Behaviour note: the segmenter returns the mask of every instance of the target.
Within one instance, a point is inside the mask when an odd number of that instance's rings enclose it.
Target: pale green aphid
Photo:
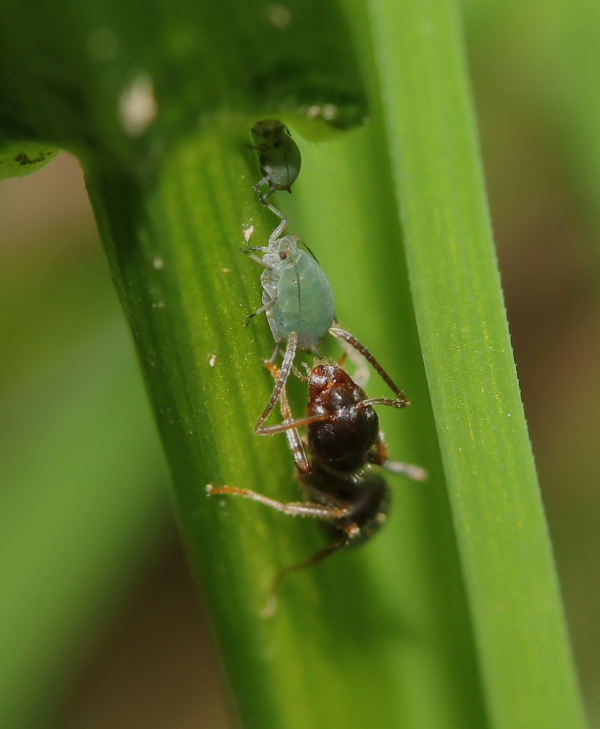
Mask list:
[[[276,238],[276,230],[270,239],[268,247],[257,249],[265,253],[262,259],[251,256],[265,268],[260,279],[263,289],[263,306],[250,316],[265,312],[273,335],[278,345],[283,341],[287,341],[291,333],[295,332],[297,339],[297,348],[306,351],[314,351],[327,334],[334,320],[334,307],[333,294],[329,283],[318,263],[299,247],[301,241],[297,236],[292,235]],[[285,219],[277,230],[285,224]]]
[[[256,123],[251,130],[259,158],[260,168],[264,176],[254,187],[263,203],[277,190],[287,190],[291,192],[291,187],[298,176],[301,166],[301,155],[298,147],[292,138],[288,129],[282,122],[272,119],[268,119]],[[266,183],[269,187],[268,192],[261,196],[261,189]]]

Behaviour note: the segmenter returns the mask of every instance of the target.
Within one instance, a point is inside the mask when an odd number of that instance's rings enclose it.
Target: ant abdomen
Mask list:
[[[300,479],[311,500],[329,506],[348,507],[347,515],[343,518],[327,523],[327,529],[338,536],[345,536],[349,541],[347,546],[360,544],[375,534],[385,522],[390,503],[390,490],[386,481],[377,473],[365,469],[353,475],[336,476],[319,465],[314,465],[311,474]]]

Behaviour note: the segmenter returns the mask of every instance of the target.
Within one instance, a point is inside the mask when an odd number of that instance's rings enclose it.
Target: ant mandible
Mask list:
[[[417,481],[423,481],[427,476],[426,471],[418,466],[389,461],[386,446],[374,405],[404,408],[410,403],[371,354],[352,336],[343,331],[344,338],[367,358],[398,397],[370,399],[339,365],[329,361],[316,361],[309,375],[309,400],[305,418],[293,419],[285,388],[286,368],[291,368],[295,352],[287,352],[280,371],[271,361],[264,362],[276,380],[273,405],[278,398],[284,422],[278,425],[263,427],[260,420],[255,429],[259,436],[285,432],[297,467],[297,477],[309,501],[282,503],[251,490],[226,486],[218,487],[207,486],[208,495],[234,495],[256,501],[288,515],[314,517],[330,523],[336,538],[308,559],[280,570],[271,587],[267,604],[262,613],[263,617],[271,617],[276,610],[278,589],[282,580],[290,573],[315,565],[341,548],[361,544],[374,535],[385,521],[390,499],[389,488],[382,476],[370,470],[369,464],[378,465]],[[307,427],[307,442],[303,442],[297,429],[303,426]],[[294,345],[296,336],[293,332],[290,336]]]

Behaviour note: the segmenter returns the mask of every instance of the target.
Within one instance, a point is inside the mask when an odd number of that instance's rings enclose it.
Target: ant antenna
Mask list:
[[[366,358],[390,388],[397,396],[401,400],[405,402],[404,407],[408,406],[410,403],[405,394],[399,389],[368,349],[363,345],[352,335],[348,331],[333,327],[328,330],[332,335],[338,339],[346,342]]]

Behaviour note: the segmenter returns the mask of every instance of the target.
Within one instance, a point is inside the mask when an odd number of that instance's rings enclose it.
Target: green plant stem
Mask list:
[[[245,315],[257,307],[259,267],[239,252],[244,230],[253,224],[256,243],[266,241],[268,214],[256,201],[248,178],[254,164],[254,152],[244,147],[249,120],[218,120],[170,154],[153,192],[137,210],[131,203],[142,198],[137,190],[124,191],[105,169],[90,170],[87,181],[115,277],[133,328],[175,484],[177,510],[195,563],[202,576],[229,677],[245,727],[357,726],[373,718],[383,725],[394,725],[388,679],[374,647],[366,655],[363,648],[382,638],[363,624],[376,624],[377,601],[371,604],[367,578],[355,563],[351,583],[358,594],[350,607],[335,575],[345,569],[338,564],[332,571],[300,573],[283,588],[277,618],[265,622],[259,615],[276,568],[301,560],[324,543],[316,524],[291,519],[244,500],[207,498],[205,484],[241,486],[287,500],[298,500],[292,465],[285,438],[257,438],[251,429],[267,399],[273,382],[260,362],[274,347],[264,317],[244,328]],[[362,634],[360,651],[346,638]]]

